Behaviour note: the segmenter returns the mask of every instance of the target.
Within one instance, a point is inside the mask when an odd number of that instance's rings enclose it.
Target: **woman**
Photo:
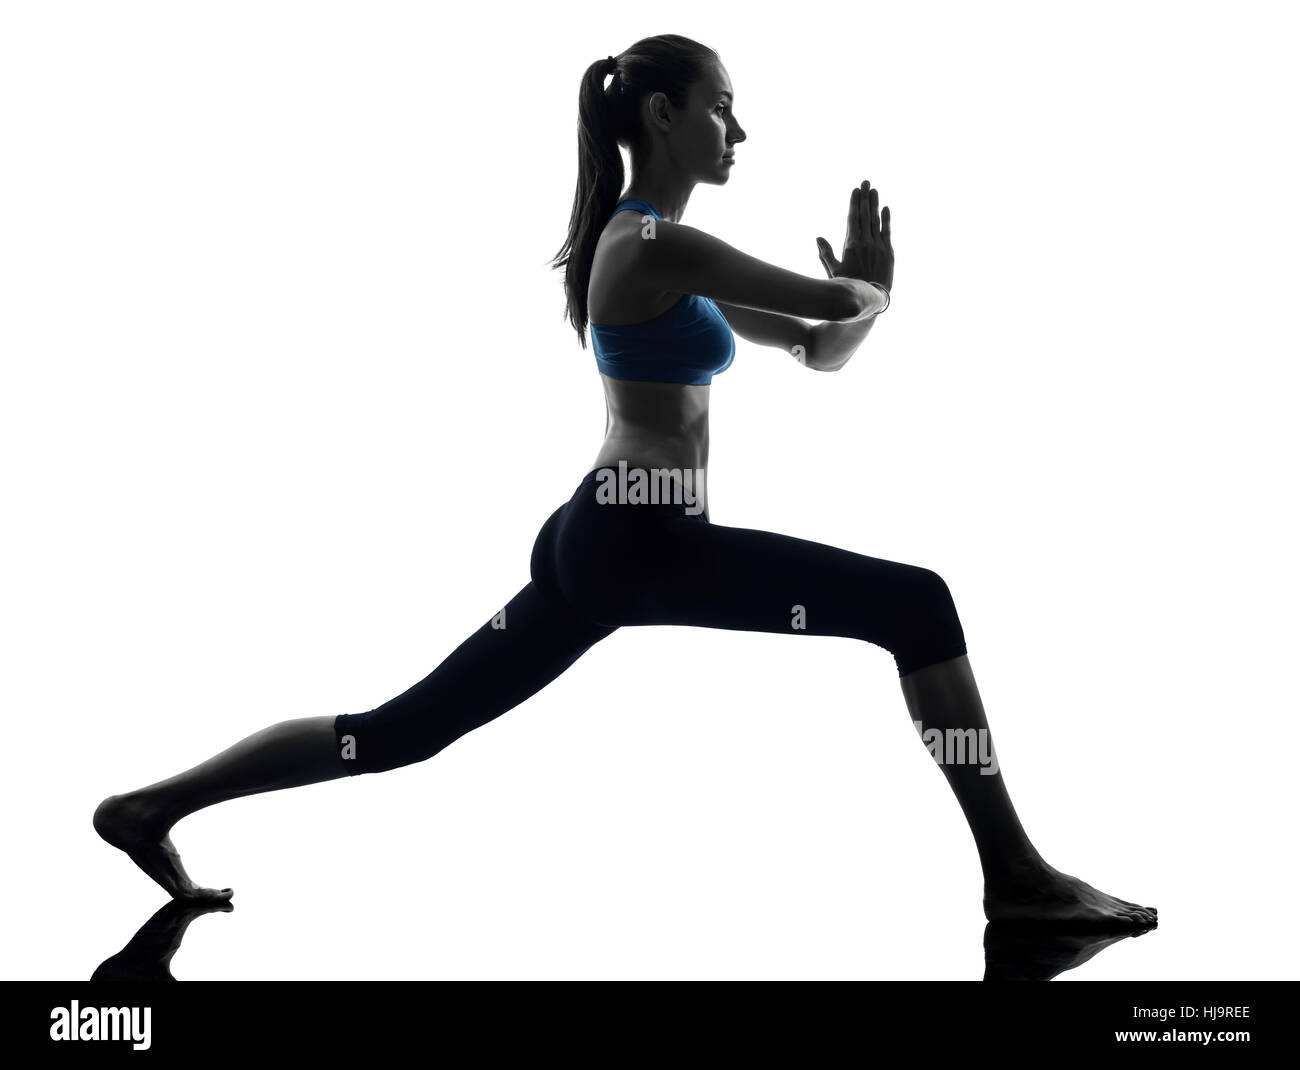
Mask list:
[[[992,755],[986,722],[951,593],[936,572],[787,536],[711,523],[707,501],[708,408],[711,378],[731,365],[735,332],[753,343],[782,348],[811,368],[830,372],[845,364],[888,303],[893,269],[890,216],[866,181],[852,193],[842,262],[818,239],[826,279],[810,278],[766,264],[679,222],[696,183],[725,184],[744,133],[734,116],[730,79],[714,51],[684,37],[667,35],[642,39],[621,55],[589,66],[580,92],[579,175],[567,239],[555,261],[564,271],[569,318],[583,344],[589,325],[607,402],[607,434],[591,470],[543,526],[533,546],[529,583],[422,681],[368,713],[300,718],[271,726],[185,773],[100,803],[95,828],[178,899],[229,898],[232,890],[199,888],[186,875],[168,833],[188,813],[226,799],[406,765],[431,757],[457,738],[526,700],[619,626],[659,624],[856,637],[892,653],[907,707],[959,800],[977,844],[985,879],[984,911],[990,920],[1033,920],[1131,928],[1154,925],[1157,911],[1109,896],[1045,863],[1020,825]],[[624,192],[620,142],[631,152],[633,179]],[[953,740],[978,741],[971,755],[953,756]]]

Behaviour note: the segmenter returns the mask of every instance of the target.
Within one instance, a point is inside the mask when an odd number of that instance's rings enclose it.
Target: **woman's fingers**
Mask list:
[[[869,180],[864,180],[851,191],[845,241],[845,254],[847,258],[851,245],[866,243],[882,243],[888,246],[891,242],[891,221],[888,207],[880,208],[878,190],[872,188]],[[831,263],[835,264],[834,273],[842,272],[842,266],[831,256]],[[830,273],[832,268],[823,254],[823,264]],[[819,252],[824,239],[818,238]],[[829,245],[825,252],[829,255]]]
[[[860,219],[861,235],[864,240],[874,240],[880,238],[880,224],[878,214],[878,191],[871,187],[869,180],[864,180],[860,187]]]
[[[818,246],[819,258],[829,278],[835,278],[839,273],[841,265],[836,259],[828,242],[823,238],[819,236],[816,240]]]

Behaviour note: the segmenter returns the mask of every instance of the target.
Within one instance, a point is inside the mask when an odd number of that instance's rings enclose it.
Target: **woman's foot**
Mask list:
[[[177,852],[168,835],[172,823],[162,820],[139,794],[129,794],[109,796],[99,804],[93,816],[94,829],[106,842],[124,851],[132,861],[161,886],[175,899],[184,901],[229,900],[234,891],[229,888],[219,890],[198,886],[185,872]]]
[[[1077,878],[1060,872],[1040,859],[1026,864],[1015,873],[996,879],[986,879],[983,904],[986,917],[990,922],[1037,922],[1084,927],[1134,930],[1150,928],[1157,924],[1157,910],[1103,893]]]

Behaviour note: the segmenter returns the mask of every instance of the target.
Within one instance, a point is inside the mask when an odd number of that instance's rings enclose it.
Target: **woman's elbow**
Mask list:
[[[870,306],[870,297],[866,292],[866,284],[860,284],[858,280],[846,277],[838,277],[831,281],[837,284],[832,303],[834,313],[825,318],[838,321],[852,320],[860,317]]]

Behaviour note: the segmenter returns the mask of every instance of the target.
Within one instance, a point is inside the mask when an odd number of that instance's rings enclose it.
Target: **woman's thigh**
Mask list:
[[[964,634],[947,584],[934,570],[769,531],[721,525],[662,509],[638,522],[637,505],[626,505],[618,516],[586,516],[587,525],[565,530],[560,555],[565,590],[578,607],[606,626],[675,624],[725,629],[858,638],[892,652],[900,674],[967,652]]]
[[[614,631],[577,614],[572,607],[547,596],[531,581],[456,647],[435,669],[399,695],[364,713],[339,715],[334,726],[348,774],[377,772],[427,759],[457,739],[520,704],[558,677],[590,648]]]

